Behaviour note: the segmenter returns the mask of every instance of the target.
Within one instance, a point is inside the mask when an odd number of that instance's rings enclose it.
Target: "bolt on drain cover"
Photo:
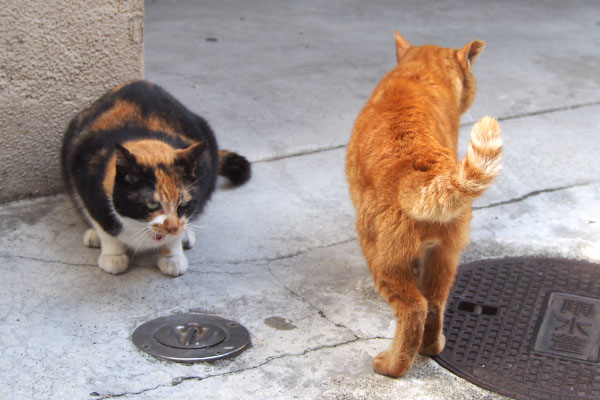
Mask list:
[[[188,313],[158,318],[147,322],[139,326],[132,335],[133,342],[140,350],[159,358],[171,361],[186,362],[212,361],[232,357],[240,353],[250,346],[250,336],[248,330],[236,322],[228,320],[212,315]]]
[[[560,259],[524,258],[507,258],[474,262],[460,266],[456,281],[448,299],[445,315],[444,332],[447,340],[445,350],[433,359],[454,373],[484,388],[519,399],[600,399],[600,266],[580,261]]]

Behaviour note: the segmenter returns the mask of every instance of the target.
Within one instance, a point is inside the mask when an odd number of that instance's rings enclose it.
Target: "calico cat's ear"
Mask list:
[[[206,149],[206,144],[203,142],[198,142],[182,150],[178,150],[178,159],[184,167],[184,171],[187,176],[191,178],[194,178],[196,167],[200,158]]]
[[[411,46],[411,44],[402,36],[395,30],[394,31],[395,35],[396,53],[397,58],[397,62],[400,62],[403,57]]]
[[[120,144],[116,144],[115,152],[116,156],[116,168],[118,176],[123,176],[126,182],[134,184],[139,182],[141,173],[134,155],[121,145]]]
[[[456,54],[457,59],[463,68],[468,69],[475,61],[484,49],[486,42],[478,40],[474,40],[466,45],[460,50]]]
[[[206,148],[206,144],[203,142],[198,142],[190,146],[185,149],[179,151],[179,157],[186,159],[191,162],[195,162],[199,159]]]

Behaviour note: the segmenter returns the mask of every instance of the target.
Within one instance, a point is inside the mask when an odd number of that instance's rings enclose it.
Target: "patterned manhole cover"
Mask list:
[[[220,359],[232,357],[240,353],[250,346],[250,339],[249,332],[242,326],[236,322],[224,319],[214,315],[187,313],[158,318],[147,322],[137,327],[132,336],[133,342],[139,349],[156,357],[170,361],[185,362],[214,361]]]
[[[519,399],[600,399],[600,265],[573,260],[530,258],[508,258],[475,262],[460,266],[456,281],[448,300],[445,316],[444,331],[447,341],[444,351],[435,358],[438,363],[458,375],[484,388]]]

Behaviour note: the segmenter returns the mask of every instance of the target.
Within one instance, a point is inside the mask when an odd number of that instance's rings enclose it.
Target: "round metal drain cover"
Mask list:
[[[444,331],[447,340],[445,350],[435,360],[450,371],[484,388],[519,399],[600,399],[600,265],[566,259],[507,258],[475,262],[460,266],[456,281],[449,297],[445,314]]]
[[[139,326],[132,335],[133,342],[139,349],[156,357],[167,360],[181,362],[214,361],[220,359],[232,357],[240,353],[250,345],[250,339],[249,332],[242,326],[235,322],[211,315],[187,313],[158,318],[147,322]]]

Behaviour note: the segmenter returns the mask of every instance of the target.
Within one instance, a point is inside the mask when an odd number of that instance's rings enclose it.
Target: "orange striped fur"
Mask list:
[[[360,242],[377,289],[393,310],[396,318],[396,330],[391,349],[381,353],[373,360],[376,373],[391,376],[402,376],[411,366],[416,354],[440,354],[446,341],[442,333],[443,314],[447,297],[454,279],[461,252],[468,242],[472,201],[491,185],[500,168],[501,143],[499,126],[495,119],[486,116],[473,127],[467,156],[458,163],[457,150],[459,118],[470,106],[474,98],[476,86],[471,67],[486,43],[474,40],[459,50],[429,46],[413,46],[396,32],[397,66],[383,77],[357,119],[348,148],[346,168],[351,197],[357,213],[356,226]]]

